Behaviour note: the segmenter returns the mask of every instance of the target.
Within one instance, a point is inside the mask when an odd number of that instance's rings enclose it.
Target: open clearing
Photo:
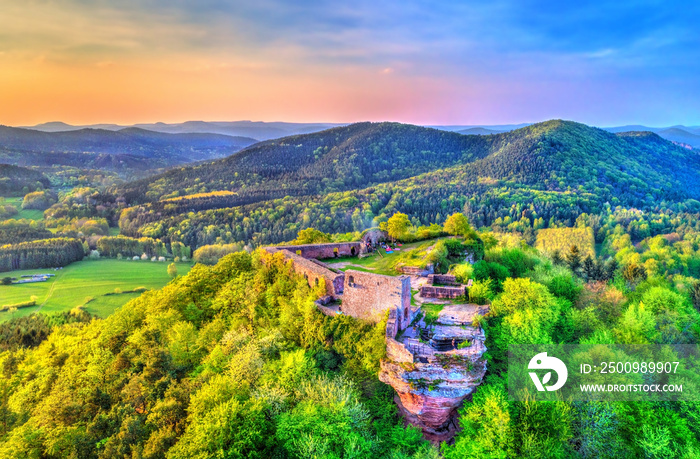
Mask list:
[[[339,259],[334,263],[333,259],[322,260],[331,266],[344,271],[351,269],[370,272],[377,274],[394,275],[398,274],[395,268],[397,264],[403,263],[410,266],[420,265],[429,250],[435,243],[444,238],[432,239],[404,244],[391,254],[387,254],[384,249],[378,249],[380,253],[375,252],[371,255],[360,258],[351,257]]]
[[[37,311],[45,313],[66,311],[83,304],[90,298],[95,298],[85,306],[87,311],[100,317],[106,317],[119,307],[140,294],[138,293],[123,293],[103,296],[107,293],[114,293],[116,288],[124,292],[140,287],[151,289],[160,288],[170,281],[167,271],[168,262],[135,261],[129,260],[100,259],[76,262],[60,270],[38,269],[5,273],[0,273],[0,277],[19,277],[26,274],[52,273],[57,275],[46,282],[5,286],[0,285],[0,306],[28,301],[33,296],[37,296],[37,306],[20,309],[14,312],[14,317],[25,316]],[[190,270],[190,263],[177,263],[178,275],[184,275]],[[13,315],[9,312],[0,312],[0,321],[9,320]]]
[[[5,202],[14,206],[18,211],[18,213],[10,217],[12,219],[20,219],[39,220],[43,220],[43,210],[32,210],[34,209],[26,210],[21,208],[23,197],[6,197]]]

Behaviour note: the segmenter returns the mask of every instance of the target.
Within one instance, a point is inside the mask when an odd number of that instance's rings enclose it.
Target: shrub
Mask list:
[[[483,305],[487,303],[493,297],[492,288],[492,279],[486,279],[484,280],[475,281],[472,286],[468,290],[469,301],[476,304]]]
[[[36,305],[36,301],[35,300],[31,300],[29,301],[12,304],[4,305],[0,307],[0,311],[7,311],[13,308],[16,309],[31,307]]]
[[[481,260],[474,264],[473,270],[474,278],[477,280],[483,280],[492,279],[495,283],[492,288],[496,291],[500,291],[502,283],[509,277],[509,272],[506,267],[498,263]]]
[[[456,265],[452,268],[452,272],[456,278],[459,282],[466,283],[473,276],[474,270],[473,266],[468,263],[465,263]]]
[[[559,297],[565,298],[573,303],[577,301],[582,289],[571,275],[559,275],[552,278],[552,279],[547,286],[551,293]]]

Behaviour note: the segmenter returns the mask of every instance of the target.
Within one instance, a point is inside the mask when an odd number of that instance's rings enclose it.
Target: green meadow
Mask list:
[[[43,211],[41,210],[28,209],[26,210],[21,208],[23,197],[6,197],[5,202],[14,206],[19,212],[9,218],[16,219],[43,220]]]
[[[400,264],[405,264],[409,266],[419,266],[426,263],[425,258],[430,248],[444,237],[416,242],[407,243],[389,255],[382,249],[362,258],[351,257],[338,259],[339,262],[347,262],[347,264],[340,269],[344,271],[350,269],[388,275],[397,275],[395,267]],[[328,259],[323,261],[333,264],[334,259]]]
[[[40,269],[0,273],[0,277],[19,277],[26,274],[51,273],[57,275],[46,282],[4,286],[0,284],[0,306],[9,305],[29,301],[36,295],[36,306],[19,309],[12,313],[8,311],[0,312],[0,322],[38,312],[49,313],[69,310],[77,306],[83,305],[87,311],[99,317],[106,317],[119,307],[140,294],[128,292],[139,287],[150,289],[160,288],[170,281],[167,271],[168,262],[134,261],[130,260],[100,259],[77,262],[58,270]],[[178,275],[185,275],[190,269],[190,263],[177,263]]]

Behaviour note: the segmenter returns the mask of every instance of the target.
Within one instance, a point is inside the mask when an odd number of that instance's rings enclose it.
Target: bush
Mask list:
[[[559,297],[565,298],[573,303],[577,301],[582,289],[571,275],[559,275],[554,277],[553,277],[547,286],[551,293]]]
[[[475,281],[472,286],[468,290],[469,301],[476,304],[483,305],[493,298],[492,288],[492,279],[487,279],[485,280]]]
[[[495,283],[492,288],[496,291],[500,291],[503,283],[509,276],[509,270],[504,266],[498,263],[481,260],[474,264],[473,272],[475,280],[483,280],[492,279]]]
[[[31,300],[31,301],[22,302],[13,304],[4,305],[0,307],[0,311],[7,311],[11,309],[12,308],[18,309],[36,306],[36,302],[35,300]]]
[[[515,248],[513,249],[503,249],[489,252],[487,256],[487,260],[493,262],[497,262],[506,267],[513,278],[524,277],[529,270],[533,269],[536,263],[536,259],[520,249]]]
[[[473,277],[474,269],[472,265],[468,263],[464,263],[456,265],[452,268],[452,272],[455,276],[458,281],[462,283],[466,283],[470,279]]]

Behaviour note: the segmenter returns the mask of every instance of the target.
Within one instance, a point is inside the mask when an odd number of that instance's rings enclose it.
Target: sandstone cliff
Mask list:
[[[387,339],[387,359],[382,361],[379,379],[383,382],[392,386],[396,392],[395,400],[402,414],[407,421],[421,429],[428,440],[438,442],[449,440],[454,436],[458,425],[456,418],[457,410],[465,399],[469,398],[484,377],[486,370],[486,363],[483,359],[485,337],[482,329],[468,326],[455,317],[454,310],[450,310],[449,325],[426,326],[424,322],[418,323],[398,340]],[[455,349],[455,345],[468,341],[469,345]],[[446,342],[448,350],[444,351]],[[473,305],[462,305],[469,308]]]

